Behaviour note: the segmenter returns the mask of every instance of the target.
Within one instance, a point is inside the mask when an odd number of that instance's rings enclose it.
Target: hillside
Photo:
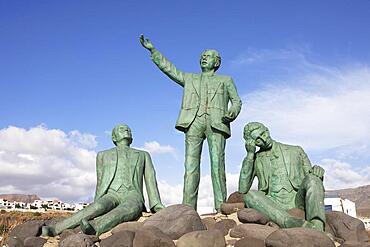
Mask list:
[[[335,190],[327,191],[326,194],[334,195],[336,194],[342,197],[350,200],[356,203],[356,210],[358,215],[360,215],[370,217],[370,185],[365,185],[367,186],[361,186],[361,187],[338,190]]]
[[[0,194],[0,198],[5,199],[6,199],[11,202],[14,201],[29,203],[31,203],[35,200],[40,200],[40,197],[36,196],[38,195],[33,195],[15,194]]]

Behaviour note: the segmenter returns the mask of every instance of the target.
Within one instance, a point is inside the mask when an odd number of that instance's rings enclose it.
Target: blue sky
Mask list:
[[[40,129],[52,135],[58,130],[63,134],[56,141],[65,141],[79,152],[85,150],[94,156],[95,152],[112,146],[108,133],[116,123],[124,122],[130,125],[134,134],[134,146],[151,150],[159,179],[175,193],[182,183],[184,136],[174,128],[181,101],[182,89],[161,73],[151,61],[148,52],[141,47],[138,39],[141,32],[148,36],[158,49],[183,71],[199,72],[199,54],[206,48],[218,49],[222,57],[222,64],[218,73],[232,76],[243,100],[242,114],[233,125],[233,136],[227,143],[227,171],[235,178],[245,154],[241,134],[242,126],[249,121],[262,121],[271,128],[272,136],[282,141],[303,146],[313,162],[331,169],[341,167],[342,171],[352,171],[362,176],[361,183],[370,183],[369,156],[370,142],[365,140],[370,134],[369,119],[366,115],[370,106],[367,96],[370,89],[370,46],[370,3],[366,1],[244,1],[186,1],[180,2],[166,1],[11,1],[1,0],[0,5],[0,129],[9,142],[14,141],[14,148],[0,144],[0,155],[36,156],[37,151],[30,149],[20,151],[27,140],[16,142],[12,130],[42,140],[31,129]],[[7,176],[7,184],[0,184],[0,192],[33,192],[16,181],[25,176],[14,171],[14,177],[0,171],[0,177]],[[91,196],[94,182],[89,181],[87,188],[76,197],[66,194],[60,197],[69,201]],[[209,172],[208,153],[204,149],[202,172],[205,177]],[[79,162],[67,155],[62,163],[72,167],[80,167]],[[10,162],[3,157],[2,163],[15,171],[19,160]],[[89,162],[85,171],[94,172],[94,161],[90,156]],[[39,188],[51,181],[51,177],[45,180],[37,179]],[[62,190],[69,180],[68,176],[58,185]],[[338,177],[329,187],[344,180]],[[348,182],[340,186],[361,185]],[[53,196],[50,191],[41,196]]]

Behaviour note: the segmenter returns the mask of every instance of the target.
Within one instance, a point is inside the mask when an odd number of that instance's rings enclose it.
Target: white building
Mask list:
[[[364,217],[360,217],[359,219],[363,222],[366,230],[369,231],[370,229],[370,218]]]
[[[324,200],[325,208],[326,211],[339,211],[356,218],[357,217],[355,203],[347,199],[341,198],[341,197],[337,195],[333,195],[331,196],[326,196]]]
[[[11,202],[6,199],[0,198],[0,209],[15,210],[39,210],[45,208],[52,210],[62,211],[78,211],[84,208],[88,205],[90,204],[87,203],[65,203],[56,199],[42,200],[35,200],[35,201],[31,203],[17,202],[15,201]]]
[[[81,210],[90,204],[86,203],[83,203],[82,202],[74,204],[74,210],[77,211]]]
[[[42,206],[44,203],[44,201],[42,200],[34,200],[34,202],[30,204],[31,206],[37,209],[43,208],[42,207]]]
[[[6,199],[4,199],[0,198],[0,209],[7,209],[12,208],[13,205]]]

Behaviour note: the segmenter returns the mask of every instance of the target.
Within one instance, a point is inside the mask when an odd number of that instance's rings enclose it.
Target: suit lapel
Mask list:
[[[268,172],[271,168],[270,165],[270,161],[266,155],[266,152],[262,152],[260,155],[260,161],[261,165],[260,170],[265,181],[264,181],[266,185],[268,183],[268,179],[269,175]]]
[[[212,101],[215,96],[217,92],[217,91],[222,83],[221,81],[218,81],[218,83],[215,90],[214,89],[213,95],[211,95],[210,101]]]
[[[109,184],[111,183],[114,177],[117,167],[117,150],[118,149],[114,148],[110,150],[105,154],[104,153],[103,162],[103,166],[102,183],[101,188],[103,194],[105,190],[108,189]]]
[[[200,84],[202,79],[202,75],[200,75],[196,74],[194,79],[192,81],[192,85],[198,97],[200,96]]]
[[[130,148],[128,154],[128,158],[131,174],[131,175],[133,179],[135,174],[136,168],[136,164],[137,166],[139,156],[139,152],[135,150],[131,149]]]
[[[281,146],[280,144],[278,149],[281,154],[284,164],[288,177],[290,177],[291,169],[290,171],[290,166],[287,164],[290,164],[291,160],[291,155],[290,151],[289,153],[286,152],[286,148],[285,147],[281,147]]]

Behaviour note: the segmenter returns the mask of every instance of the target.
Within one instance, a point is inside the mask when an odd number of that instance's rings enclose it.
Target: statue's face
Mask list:
[[[132,139],[132,136],[130,128],[126,125],[119,125],[116,129],[115,134],[116,142],[118,142],[124,139]]]
[[[271,148],[272,144],[272,139],[267,128],[260,128],[251,132],[251,136],[255,142],[256,146],[260,147],[262,150]]]
[[[210,71],[216,68],[216,64],[218,63],[218,60],[214,53],[211,51],[207,50],[201,54],[200,63],[201,68],[203,72]]]

